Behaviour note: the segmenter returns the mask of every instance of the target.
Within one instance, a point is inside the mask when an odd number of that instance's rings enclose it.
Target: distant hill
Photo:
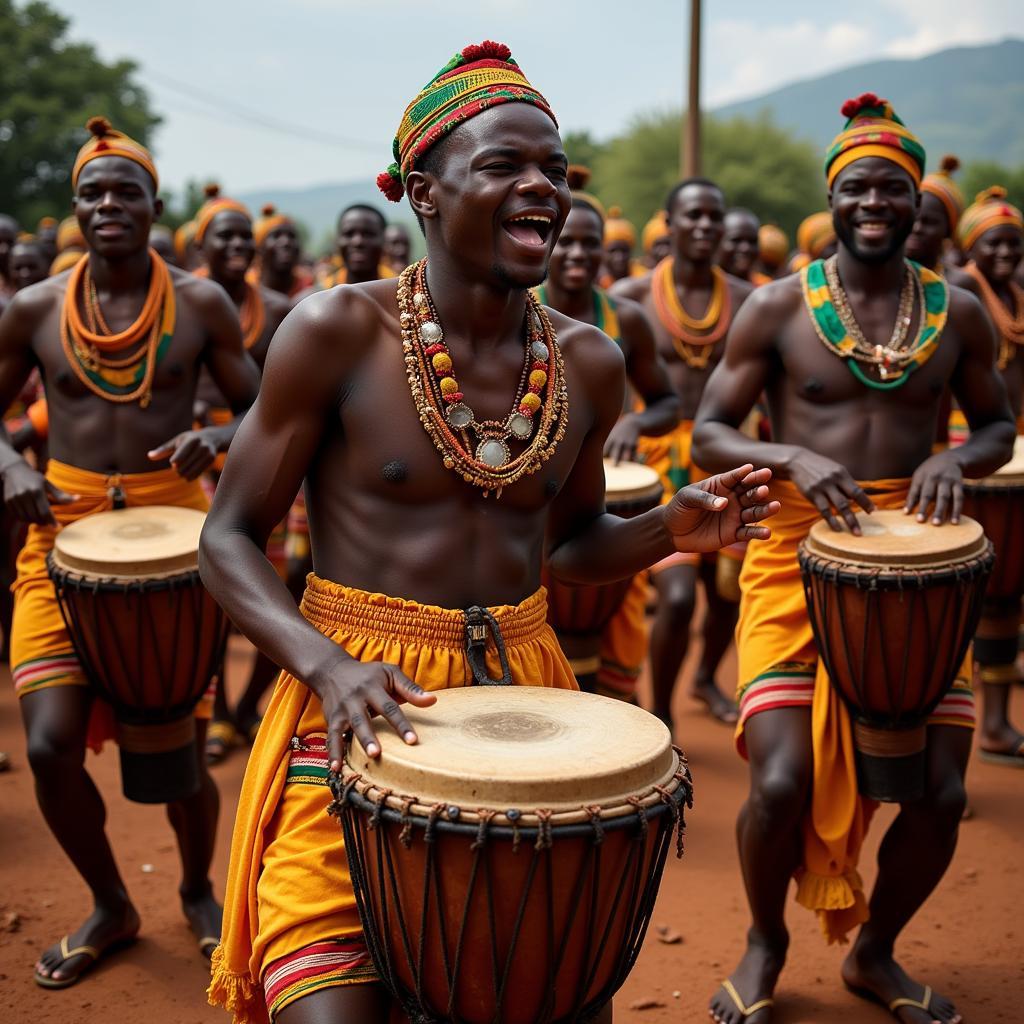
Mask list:
[[[1024,108],[1024,40],[1008,39],[995,44],[948,49],[919,59],[883,60],[855,66],[812,79],[797,82],[752,99],[729,104],[712,111],[717,116],[754,117],[767,110],[777,124],[810,141],[823,150],[841,127],[839,108],[844,100],[870,90],[891,101],[900,116],[923,141],[932,168],[944,152],[956,153],[964,162],[990,160],[1011,166],[1024,165],[1024,133],[1021,129],[1021,112]]]

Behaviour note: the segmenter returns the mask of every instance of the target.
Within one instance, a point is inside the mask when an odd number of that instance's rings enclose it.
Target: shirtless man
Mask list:
[[[11,251],[16,241],[19,229],[16,221],[7,214],[0,214],[0,312],[15,290],[10,278],[9,260]]]
[[[766,1024],[773,1019],[772,995],[789,946],[783,908],[792,875],[797,876],[797,901],[816,912],[830,941],[840,941],[855,924],[864,924],[841,969],[844,982],[856,993],[883,1003],[905,1024],[953,1023],[962,1019],[949,1001],[908,976],[893,957],[896,939],[942,878],[954,851],[965,798],[963,782],[974,716],[967,680],[959,680],[929,721],[925,797],[904,806],[880,846],[877,884],[867,904],[855,868],[870,810],[857,799],[856,780],[823,738],[842,732],[845,706],[833,700],[826,721],[812,731],[811,704],[829,693],[810,630],[795,549],[819,516],[836,530],[860,531],[856,513],[895,507],[937,524],[960,518],[964,476],[985,476],[1009,457],[1014,433],[1006,392],[994,368],[995,344],[991,327],[975,297],[959,289],[931,289],[926,312],[939,325],[945,308],[949,316],[936,344],[914,344],[923,312],[916,301],[906,337],[884,361],[874,346],[889,346],[901,294],[914,272],[902,255],[918,206],[924,151],[886,102],[868,94],[843,106],[848,123],[828,153],[829,196],[839,248],[836,264],[813,262],[803,276],[791,276],[756,290],[731,329],[726,356],[705,390],[695,432],[696,457],[710,468],[751,457],[773,466],[772,492],[784,506],[769,544],[751,545],[743,571],[743,600],[737,636],[741,686],[739,746],[750,762],[750,793],[738,821],[739,850],[752,919],[746,954],[711,1002],[711,1017],[726,1024]],[[951,387],[973,429],[967,444],[931,455],[937,413],[946,387]],[[857,363],[839,358],[828,314],[846,295],[859,334]],[[763,391],[768,395],[774,442],[754,442],[737,429]],[[887,145],[874,145],[879,119],[886,121]],[[839,283],[820,285],[835,266]],[[922,282],[940,283],[925,270]]]
[[[612,429],[605,446],[605,456],[615,461],[636,461],[639,438],[667,433],[675,428],[679,418],[679,402],[659,357],[647,318],[638,304],[624,298],[613,302],[596,284],[602,266],[603,208],[596,198],[582,190],[589,176],[581,167],[569,166],[572,207],[551,254],[548,279],[536,292],[543,303],[572,319],[597,326],[615,340],[625,356],[627,380],[631,386],[630,397],[639,395],[644,407],[635,411],[627,398],[627,409]],[[636,687],[647,652],[646,599],[646,574],[637,574],[619,609],[603,630],[599,666],[585,669],[598,693],[635,701]],[[565,638],[566,652],[579,678],[585,671],[573,663],[573,652]]]
[[[312,284],[312,277],[301,264],[301,246],[297,226],[292,218],[280,212],[271,204],[266,204],[261,211],[261,217],[252,225],[258,260],[259,282],[267,288],[293,299]]]
[[[572,583],[625,577],[674,549],[715,547],[725,537],[765,537],[767,473],[744,468],[680,492],[669,505],[630,521],[604,515],[603,448],[623,405],[623,356],[604,333],[552,311],[549,322],[527,291],[544,280],[550,250],[570,208],[565,156],[550,110],[500,43],[464,49],[415,101],[418,118],[404,117],[394,147],[402,159],[377,179],[392,201],[406,193],[424,227],[429,260],[394,280],[327,290],[298,305],[279,331],[269,356],[259,398],[232,450],[200,549],[203,576],[239,626],[284,670],[250,759],[233,846],[223,944],[215,957],[211,1001],[228,1004],[246,1022],[269,1013],[280,1024],[385,1022],[386,1000],[362,941],[337,824],[324,814],[325,785],[274,783],[296,749],[309,764],[340,766],[343,732],[350,726],[369,757],[380,754],[374,728],[394,727],[409,743],[417,741],[399,703],[432,704],[428,690],[471,683],[485,671],[463,648],[466,607],[496,606],[496,628],[507,636],[513,682],[575,686],[544,617],[539,575],[546,548],[552,572]],[[316,565],[300,613],[262,553],[263,544],[305,475]],[[462,424],[470,440],[437,450],[429,408]],[[475,416],[509,423],[507,438],[480,437]],[[411,381],[405,358],[429,360]],[[528,342],[533,369],[518,394]],[[447,116],[444,133],[431,132],[437,107]],[[496,651],[489,649],[486,672],[498,672]],[[488,70],[485,86],[473,72]]]
[[[409,264],[411,257],[411,243],[408,230],[404,224],[398,223],[392,223],[387,226],[384,236],[384,256],[386,264],[394,273],[399,274]]]
[[[611,294],[640,303],[653,329],[659,352],[681,403],[681,421],[674,432],[642,441],[639,448],[648,464],[660,471],[668,493],[702,475],[691,459],[690,446],[694,419],[705,384],[721,358],[732,317],[753,290],[751,284],[723,272],[714,262],[722,238],[726,205],[722,190],[711,181],[698,178],[682,181],[668,195],[666,206],[672,243],[672,253],[645,277],[620,281]],[[707,609],[702,629],[704,644],[691,696],[705,703],[716,719],[729,724],[736,722],[736,709],[715,682],[715,672],[732,639],[736,618],[736,603],[720,597],[716,584],[716,557],[699,558],[689,553],[674,555],[651,571],[659,598],[651,640],[651,667],[655,714],[671,724],[673,691],[688,648],[698,579],[704,584]],[[742,557],[739,550],[728,554]]]
[[[88,257],[71,270],[19,292],[0,320],[0,405],[7,407],[35,365],[41,368],[49,404],[49,464],[44,478],[5,443],[0,444],[0,465],[7,511],[31,524],[18,564],[11,660],[40,807],[49,827],[91,892],[95,909],[77,929],[43,953],[36,965],[35,981],[46,988],[68,987],[114,946],[135,939],[140,923],[104,833],[104,804],[84,765],[87,729],[94,700],[63,624],[44,563],[58,527],[117,504],[172,504],[206,507],[196,479],[232,439],[238,419],[222,427],[192,430],[192,405],[200,368],[206,366],[235,413],[241,415],[257,394],[256,371],[243,351],[236,315],[221,289],[151,258],[148,248],[149,229],[162,211],[156,172],[148,151],[95,117],[72,174],[73,206],[88,246]],[[195,796],[167,806],[183,862],[181,905],[204,954],[210,954],[220,927],[220,911],[208,879],[220,798],[201,761],[202,741],[196,744],[203,786]],[[118,331],[128,335],[109,348],[122,363],[135,352],[142,372],[156,315],[168,340],[148,385],[144,371],[139,386],[88,369],[62,346],[62,329],[80,346],[101,346]],[[88,307],[82,293],[96,295]]]
[[[723,236],[719,247],[717,263],[728,273],[757,286],[767,283],[771,278],[757,269],[757,264],[760,252],[759,240],[760,220],[751,210],[737,207],[728,210],[723,223]]]

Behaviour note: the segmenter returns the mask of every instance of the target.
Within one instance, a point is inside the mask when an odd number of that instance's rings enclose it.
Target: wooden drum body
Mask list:
[[[100,513],[71,524],[58,534],[47,564],[65,621],[86,675],[100,696],[113,706],[121,761],[123,791],[128,798],[142,803],[162,803],[185,798],[199,791],[200,781],[193,711],[221,664],[226,638],[226,618],[198,579],[198,539],[206,515],[190,508],[151,506]]]
[[[537,687],[467,687],[438,692],[435,707],[406,709],[420,742],[408,747],[396,735],[381,732],[382,756],[372,763],[357,746],[349,749],[342,775],[331,780],[344,831],[349,867],[366,938],[380,975],[411,1020],[469,1024],[543,1024],[592,1020],[625,980],[640,950],[674,833],[679,855],[682,851],[683,805],[690,806],[692,791],[685,760],[660,722],[638,708],[591,694]]]
[[[817,646],[832,683],[853,714],[859,788],[864,795],[877,800],[906,802],[923,796],[927,717],[949,690],[964,659],[981,613],[985,582],[993,562],[992,548],[977,522],[964,518],[959,525],[932,526],[896,510],[858,516],[863,536],[833,532],[824,521],[816,523],[798,550],[807,603]]]
[[[598,586],[565,584],[553,579],[545,569],[544,583],[548,590],[548,618],[583,690],[594,691],[600,660],[601,635],[605,627],[619,609],[631,583],[630,578]],[[631,518],[658,506],[663,493],[663,486],[656,471],[640,463],[622,463],[617,465],[605,460],[606,494],[606,508],[609,513],[625,518]]]
[[[1013,666],[1017,657],[1021,599],[1024,594],[1024,438],[1017,437],[1012,460],[987,479],[964,481],[964,512],[979,522],[993,545],[997,559],[987,584],[985,604],[975,640],[974,655],[980,666]]]

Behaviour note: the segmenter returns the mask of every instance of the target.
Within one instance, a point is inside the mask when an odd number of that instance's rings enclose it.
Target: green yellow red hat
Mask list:
[[[848,119],[844,129],[833,141],[826,154],[825,167],[827,182],[830,188],[839,172],[858,159],[875,156],[894,162],[910,174],[916,185],[920,186],[925,164],[925,151],[919,140],[909,131],[894,111],[890,103],[870,92],[844,102],[840,112]]]
[[[1008,224],[1024,231],[1024,219],[1020,210],[1008,202],[1006,189],[1000,186],[993,186],[977,194],[975,202],[965,210],[960,220],[958,231],[958,241],[964,252],[968,251],[985,232],[995,227]]]
[[[89,119],[86,126],[91,136],[78,152],[72,171],[72,188],[76,188],[81,171],[92,160],[108,156],[121,157],[132,161],[141,166],[149,174],[158,189],[159,183],[157,172],[150,152],[142,145],[125,134],[113,128],[106,118],[97,116]]]
[[[424,87],[406,108],[393,143],[394,162],[377,177],[377,185],[390,201],[399,202],[404,193],[404,183],[418,161],[428,150],[456,127],[487,109],[507,102],[525,102],[533,105],[548,115],[557,127],[557,121],[546,100],[528,81],[505,44],[486,40],[480,44],[468,46],[454,56]]]

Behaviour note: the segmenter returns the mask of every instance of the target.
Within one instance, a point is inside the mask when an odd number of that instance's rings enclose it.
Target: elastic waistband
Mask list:
[[[196,483],[184,480],[173,467],[142,473],[127,474],[117,473],[105,474],[76,467],[50,458],[47,463],[46,476],[54,484],[62,489],[86,495],[91,492],[98,496],[106,494],[111,487],[120,486],[128,491],[138,488],[167,487],[173,489],[192,490]]]
[[[465,612],[350,588],[309,573],[300,609],[309,622],[323,630],[349,630],[360,635],[460,650],[466,647],[466,627]],[[506,605],[489,608],[497,623],[506,647],[537,640],[547,626],[547,592],[543,587],[516,606]]]

